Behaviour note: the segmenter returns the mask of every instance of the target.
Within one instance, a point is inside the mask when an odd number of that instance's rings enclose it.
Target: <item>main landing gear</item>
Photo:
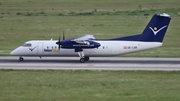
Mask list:
[[[86,61],[89,61],[89,57],[84,55],[84,53],[82,52],[78,52],[78,54],[80,57],[80,62],[83,63]]]
[[[86,57],[80,58],[80,62],[83,63],[86,61],[89,61],[89,57],[88,56],[84,56]]]
[[[19,61],[23,61],[25,59],[23,57],[19,57]]]

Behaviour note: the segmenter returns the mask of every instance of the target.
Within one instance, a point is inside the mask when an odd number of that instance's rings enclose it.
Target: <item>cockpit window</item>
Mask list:
[[[25,43],[21,46],[26,47],[31,47],[31,44],[29,43]]]

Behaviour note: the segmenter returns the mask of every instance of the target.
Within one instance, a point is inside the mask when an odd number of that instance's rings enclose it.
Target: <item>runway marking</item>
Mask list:
[[[90,59],[90,61],[83,63],[79,63],[79,61],[77,57],[73,58],[50,57],[41,59],[37,58],[33,58],[29,57],[25,58],[25,61],[22,62],[18,61],[18,57],[0,57],[0,69],[9,69],[28,70],[49,70],[47,69],[56,70],[152,70],[171,71],[179,71],[180,69],[180,58],[113,58],[115,57],[107,58],[97,58],[95,57]]]

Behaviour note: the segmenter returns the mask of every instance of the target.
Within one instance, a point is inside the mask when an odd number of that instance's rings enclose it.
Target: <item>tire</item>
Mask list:
[[[87,57],[89,56],[85,57],[85,61],[89,61],[89,57]]]
[[[80,61],[82,63],[86,62],[85,61],[85,58],[81,58]]]
[[[23,61],[24,59],[21,57],[20,56],[19,61]]]

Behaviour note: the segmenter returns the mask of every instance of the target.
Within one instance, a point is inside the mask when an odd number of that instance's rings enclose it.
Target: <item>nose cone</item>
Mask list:
[[[19,53],[17,49],[16,49],[12,51],[11,51],[10,55],[15,56],[19,55]]]

